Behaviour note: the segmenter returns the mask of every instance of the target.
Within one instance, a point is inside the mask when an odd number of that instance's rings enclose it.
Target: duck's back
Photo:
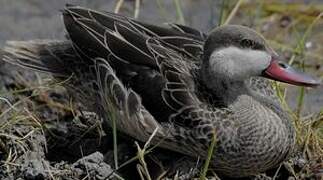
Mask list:
[[[113,69],[117,76],[127,88],[134,90],[141,98],[143,104],[151,114],[160,121],[168,121],[168,117],[174,112],[165,102],[162,95],[162,91],[166,88],[166,81],[160,69],[159,57],[172,52],[175,56],[184,57],[189,67],[193,63],[199,63],[200,57],[202,53],[203,45],[206,35],[194,29],[184,26],[170,23],[169,27],[162,27],[143,23],[124,16],[106,12],[105,13],[74,6],[67,6],[63,12],[63,18],[67,33],[68,41],[35,41],[27,43],[12,44],[15,49],[15,53],[21,55],[18,63],[31,68],[51,73],[58,79],[65,80],[70,77],[68,88],[72,93],[76,95],[75,98],[91,110],[98,108],[96,97],[88,94],[96,94],[97,78],[95,66],[95,58],[103,58]],[[174,59],[167,62],[169,66],[176,68],[176,66],[168,63],[180,59]],[[172,69],[168,67],[164,67],[165,71]],[[30,51],[33,55],[28,57]]]

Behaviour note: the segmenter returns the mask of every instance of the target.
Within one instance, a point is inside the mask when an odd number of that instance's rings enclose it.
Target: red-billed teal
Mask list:
[[[158,129],[151,143],[194,157],[205,159],[214,131],[217,139],[211,164],[217,171],[228,176],[241,177],[256,174],[277,166],[288,157],[295,144],[295,131],[289,116],[281,107],[268,78],[296,85],[309,86],[320,85],[317,80],[294,70],[288,65],[279,61],[276,53],[268,46],[263,37],[253,30],[240,25],[226,25],[215,28],[208,35],[186,26],[174,24],[164,27],[147,24],[121,15],[107,12],[100,12],[76,6],[68,6],[63,11],[63,17],[68,37],[65,41],[52,40],[21,42],[9,42],[5,50],[9,53],[4,60],[33,69],[52,73],[56,79],[70,79],[67,88],[77,100],[90,110],[96,112],[109,123],[112,116],[116,121],[117,130],[144,142],[148,140],[154,130]]]

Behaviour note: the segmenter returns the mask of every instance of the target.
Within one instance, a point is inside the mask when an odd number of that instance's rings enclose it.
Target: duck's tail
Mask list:
[[[35,70],[50,73],[57,77],[64,77],[69,76],[73,73],[70,70],[71,61],[73,60],[73,64],[75,63],[75,59],[79,59],[78,55],[75,52],[70,42],[66,41],[50,40],[35,40],[31,41],[8,41],[5,46],[3,56],[3,60],[7,62]]]

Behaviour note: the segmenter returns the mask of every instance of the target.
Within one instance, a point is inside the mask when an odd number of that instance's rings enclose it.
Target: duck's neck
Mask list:
[[[236,101],[236,99],[241,95],[250,93],[248,88],[243,81],[232,81],[229,79],[224,78],[220,78],[212,72],[211,73],[206,70],[202,70],[204,69],[202,67],[200,75],[204,86],[216,96],[218,101],[225,106],[229,106],[231,104]]]
[[[202,68],[200,74],[202,78],[203,83],[208,89],[212,91],[222,104],[227,107],[234,104],[239,100],[241,96],[247,96],[251,97],[255,101],[261,103],[265,108],[274,112],[286,122],[289,118],[287,113],[283,111],[280,104],[271,97],[253,90],[252,89],[248,79],[244,81],[239,81],[231,80],[226,78],[222,78],[219,76],[214,75],[214,72],[210,72]]]
[[[238,81],[221,81],[222,84],[215,90],[215,88],[212,89],[216,91],[214,92],[223,98],[222,99],[225,105],[227,105],[227,106],[233,103],[242,95],[250,95],[249,89],[248,88],[245,84],[244,82]]]
[[[260,103],[264,108],[261,110],[266,111],[271,111],[275,113],[279,118],[281,122],[286,127],[290,134],[294,134],[294,130],[290,120],[289,116],[281,107],[280,103],[275,100],[270,96],[254,91],[249,82],[249,80],[241,81],[234,81],[227,79],[216,78],[213,74],[204,73],[208,71],[203,70],[201,74],[204,85],[214,93],[216,97],[218,97],[222,104],[227,107],[234,106],[236,110],[243,108],[244,109],[245,104],[242,102],[247,98],[248,103],[255,104]],[[267,113],[265,112],[257,112],[260,113]]]

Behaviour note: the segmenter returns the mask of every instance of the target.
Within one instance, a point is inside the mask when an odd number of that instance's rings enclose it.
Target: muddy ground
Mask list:
[[[94,114],[90,112],[83,112],[81,107],[75,102],[58,82],[52,82],[50,75],[35,73],[0,61],[0,179],[122,179],[139,179],[140,163],[136,160],[128,163],[129,159],[136,156],[137,150],[133,139],[120,134],[118,138],[118,157],[119,167],[116,171],[114,156],[111,130],[102,126],[101,120]],[[65,34],[59,10],[63,8],[65,3],[75,4],[101,10],[111,11],[115,9],[116,1],[112,0],[80,1],[74,0],[57,0],[53,1],[37,0],[20,1],[16,0],[0,0],[0,48],[2,48],[7,40],[52,39],[63,39]],[[201,163],[194,159],[162,149],[156,148],[146,158],[150,174],[153,180],[162,177],[186,179],[198,176]],[[271,179],[277,173],[277,179],[285,179],[297,177],[303,179],[319,179],[323,173],[322,157],[313,154],[314,158],[309,158],[301,153],[296,153],[294,157],[279,169],[271,170],[262,175],[247,179]],[[188,0],[181,3],[185,19],[185,23],[201,30],[206,31],[218,24],[221,3],[217,1],[205,0],[196,1]],[[155,1],[144,0],[140,8],[139,19],[149,22],[157,23],[170,22],[181,22],[176,13],[175,7],[172,0],[162,1],[163,8]],[[302,112],[304,116],[318,113],[323,108],[323,88],[307,90]],[[294,87],[288,87],[288,94],[287,99],[292,108],[297,106],[297,98],[299,89]],[[313,66],[311,72],[317,76],[322,77],[322,59],[314,60],[309,64]],[[133,17],[134,1],[126,0],[120,12]],[[233,23],[251,25],[240,13],[236,14],[241,17],[233,20]],[[313,36],[313,44],[323,42],[323,36]],[[267,32],[265,24],[261,30],[270,37],[272,28]],[[322,31],[322,23],[321,25],[314,31]],[[290,53],[286,52],[286,57],[290,57]],[[209,177],[216,177],[211,172]],[[280,26],[276,24],[271,26]]]

